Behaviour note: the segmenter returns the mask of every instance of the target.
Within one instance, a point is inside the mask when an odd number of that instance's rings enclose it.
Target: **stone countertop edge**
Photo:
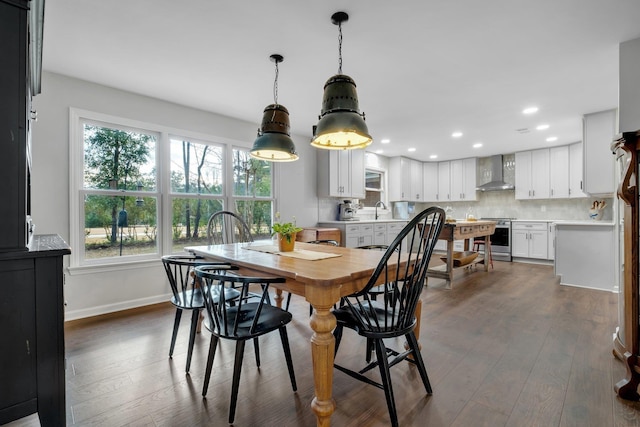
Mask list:
[[[616,224],[610,220],[575,220],[552,220],[530,219],[518,219],[510,221],[513,223],[516,222],[535,222],[550,223],[558,225],[577,226],[589,225],[598,226],[612,226]]]
[[[559,220],[555,221],[548,221],[558,226],[604,226],[611,227],[615,225],[614,221],[580,220]]]
[[[376,220],[370,219],[372,220],[358,220],[344,221],[334,220],[322,221],[318,221],[318,224],[353,224],[374,223],[388,223],[405,222],[403,223],[409,222],[409,220],[395,219],[380,219]]]

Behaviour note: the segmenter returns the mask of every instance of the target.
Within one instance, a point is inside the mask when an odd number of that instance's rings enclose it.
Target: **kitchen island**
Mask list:
[[[474,263],[484,262],[484,271],[488,271],[489,264],[486,260],[490,259],[491,253],[491,246],[490,237],[495,231],[496,225],[495,221],[482,220],[472,221],[458,221],[454,222],[447,222],[444,227],[438,239],[447,240],[447,255],[445,265],[430,268],[427,272],[427,281],[429,277],[446,279],[446,287],[450,289],[454,273],[453,248],[455,240],[464,240],[464,251],[469,251],[470,241],[477,237],[485,237],[485,252],[483,257],[475,258]]]
[[[555,261],[554,266],[556,275],[560,276],[560,284],[615,292],[619,291],[616,283],[615,254],[616,243],[615,236],[615,223],[611,221],[590,221],[556,221],[555,252]]]

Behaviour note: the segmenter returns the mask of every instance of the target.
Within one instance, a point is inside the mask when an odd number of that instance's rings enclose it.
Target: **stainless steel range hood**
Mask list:
[[[490,157],[490,165],[491,181],[485,184],[478,186],[475,190],[482,191],[491,191],[512,190],[516,187],[512,184],[508,183],[504,181],[503,170],[503,159],[502,155],[496,155]]]

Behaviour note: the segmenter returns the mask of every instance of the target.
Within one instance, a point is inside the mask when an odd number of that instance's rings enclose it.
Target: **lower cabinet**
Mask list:
[[[390,245],[394,240],[400,232],[406,225],[406,222],[395,222],[393,223],[387,223],[386,225],[387,233],[386,240],[385,244]]]
[[[373,224],[351,224],[346,226],[345,233],[345,247],[356,247],[373,244]]]
[[[373,243],[375,245],[386,245],[387,243],[387,224],[374,224],[374,228]]]
[[[345,221],[320,222],[317,227],[333,227],[340,230],[342,234],[341,246],[350,247],[356,247],[375,244],[378,245],[389,245],[406,225],[404,221],[389,221],[355,221],[351,222]]]
[[[547,221],[543,222],[512,222],[512,240],[511,244],[513,257],[539,259],[548,260],[548,235],[549,231]]]
[[[0,300],[0,333],[3,339],[0,355],[0,425],[38,412],[41,427],[66,425],[65,397],[63,269],[63,256],[70,253],[69,247],[60,237],[52,235],[34,236],[30,251],[0,253],[0,293],[6,297]]]

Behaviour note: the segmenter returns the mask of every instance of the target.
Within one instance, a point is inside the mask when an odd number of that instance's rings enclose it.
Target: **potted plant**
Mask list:
[[[275,222],[272,226],[273,234],[277,234],[278,245],[279,251],[284,252],[289,252],[294,250],[294,246],[297,232],[302,231],[302,228],[296,226],[295,221],[295,217],[293,217],[293,222]],[[280,217],[279,213],[276,213],[276,220],[279,221]]]

